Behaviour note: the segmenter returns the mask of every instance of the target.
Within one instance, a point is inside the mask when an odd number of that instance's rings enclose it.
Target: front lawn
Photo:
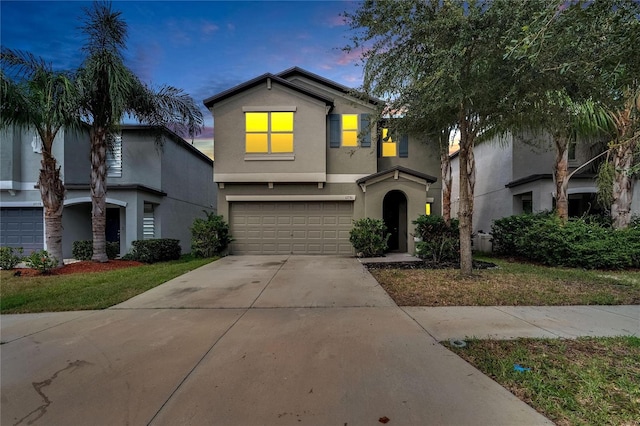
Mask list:
[[[370,271],[373,275],[399,306],[527,306],[640,304],[640,274],[636,271],[605,271],[547,267],[523,263],[518,263],[496,258],[481,258],[497,264],[498,268],[478,270],[472,277],[461,277],[457,269],[376,269],[374,264]]]
[[[640,337],[595,338],[591,337],[573,340],[555,339],[521,339],[510,341],[484,340],[468,340],[466,348],[456,348],[446,342],[447,347],[489,376],[558,425],[640,425]]]
[[[122,302],[187,272],[211,262],[217,258],[198,259],[188,256],[184,256],[179,260],[101,272],[80,273],[65,275],[37,276],[15,276],[13,270],[0,271],[0,313],[5,314],[103,309]]]

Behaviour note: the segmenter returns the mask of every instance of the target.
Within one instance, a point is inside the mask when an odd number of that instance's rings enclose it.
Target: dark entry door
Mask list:
[[[407,200],[405,195],[400,191],[395,190],[387,193],[383,201],[383,219],[390,235],[388,242],[388,250],[391,251],[407,252]]]
[[[120,242],[120,208],[107,208],[106,221],[105,237],[107,242]]]

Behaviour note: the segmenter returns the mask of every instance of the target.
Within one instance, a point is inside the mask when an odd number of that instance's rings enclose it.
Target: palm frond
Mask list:
[[[139,96],[135,98],[138,104],[132,105],[135,115],[141,122],[152,126],[169,127],[178,134],[194,137],[202,130],[204,122],[202,114],[192,97],[187,94],[180,89],[170,86],[162,86],[156,92],[145,86],[140,88]]]
[[[3,45],[0,49],[0,61],[3,73],[15,79],[22,79],[27,80],[31,78],[36,74],[42,72],[52,72],[52,65],[41,58],[29,52],[8,48]]]
[[[93,4],[93,7],[84,9],[86,15],[84,20],[84,24],[81,28],[82,32],[87,36],[87,41],[83,49],[91,56],[98,55],[107,52],[122,58],[122,51],[126,48],[127,28],[127,24],[121,17],[121,12],[112,10],[110,1],[98,1]]]

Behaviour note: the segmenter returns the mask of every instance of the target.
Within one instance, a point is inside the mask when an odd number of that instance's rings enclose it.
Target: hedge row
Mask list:
[[[128,260],[134,260],[146,263],[153,263],[179,259],[181,255],[181,250],[180,241],[177,239],[171,239],[166,238],[162,239],[136,240],[132,242],[132,251],[123,257],[123,259]]]
[[[83,261],[87,261],[92,259],[93,253],[93,240],[80,240],[78,241],[74,241],[72,247],[72,254],[75,259]],[[115,259],[119,255],[120,247],[119,242],[106,242],[106,252],[108,259]]]
[[[495,253],[505,255],[514,255],[552,266],[578,267],[588,269],[623,269],[640,267],[640,226],[633,226],[623,230],[616,230],[605,224],[597,223],[584,218],[572,219],[565,223],[550,213],[540,213],[511,216],[496,220],[492,226],[493,248]]]

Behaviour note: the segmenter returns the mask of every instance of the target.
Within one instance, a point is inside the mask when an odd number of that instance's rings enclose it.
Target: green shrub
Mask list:
[[[33,251],[29,256],[24,258],[26,265],[31,268],[38,270],[42,274],[47,274],[51,272],[51,270],[57,267],[58,262],[56,258],[52,256],[45,250]]]
[[[388,240],[390,236],[387,232],[387,229],[383,221],[379,219],[364,218],[354,221],[354,225],[350,233],[349,239],[359,257],[371,257],[382,256],[387,249]]]
[[[640,228],[630,228],[623,230],[614,230],[605,221],[603,224],[584,218],[571,219],[564,223],[553,214],[513,216],[495,221],[493,228],[494,247],[498,248],[497,253],[515,255],[552,266],[578,267],[588,269],[623,269],[640,267]],[[527,225],[522,227],[513,226],[514,224]]]
[[[23,248],[4,247],[0,247],[0,268],[4,270],[9,270],[14,269],[16,265],[22,261]]]
[[[441,216],[422,215],[412,222],[415,226],[415,236],[423,240],[416,243],[416,255],[423,259],[428,259],[437,262],[459,262],[460,256],[459,223],[458,219],[451,219],[449,227]]]
[[[218,255],[225,250],[232,239],[229,233],[229,225],[224,221],[223,216],[205,211],[206,219],[197,218],[190,229],[192,234],[192,242],[191,246],[192,254],[196,257],[204,258],[211,257]]]
[[[166,239],[136,240],[132,242],[132,251],[126,258],[130,260],[134,260],[146,263],[153,263],[179,259],[181,254],[181,247],[178,239]]]
[[[498,219],[493,222],[491,234],[492,234],[492,244],[493,252],[497,254],[508,255],[522,255],[518,250],[517,240],[521,238],[530,228],[534,224],[553,215],[549,212],[543,212],[541,213],[516,215]]]
[[[93,241],[89,240],[83,240],[79,241],[74,241],[72,247],[72,254],[75,259],[85,261],[91,260],[93,253]],[[106,242],[106,252],[108,259],[115,259],[119,254],[120,248],[118,242]]]

